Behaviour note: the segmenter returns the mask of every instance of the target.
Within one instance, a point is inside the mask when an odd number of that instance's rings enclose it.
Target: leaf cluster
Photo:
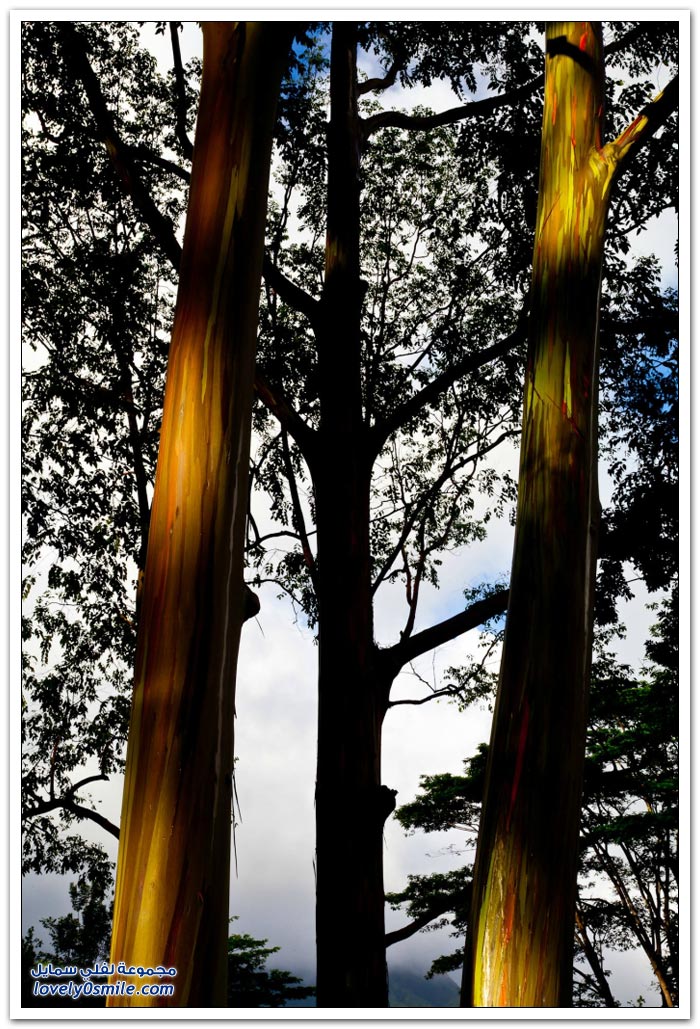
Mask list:
[[[315,988],[303,985],[302,979],[285,970],[265,968],[269,957],[280,950],[277,946],[269,947],[265,939],[256,939],[247,934],[233,934],[228,937],[228,1006],[237,1008],[260,1007],[282,1008],[291,1000],[302,1000],[314,995]]]
[[[602,970],[604,950],[640,947],[664,983],[669,997],[677,997],[678,976],[678,591],[658,604],[656,621],[647,648],[647,661],[638,672],[619,664],[602,643],[592,672],[591,713],[586,756],[580,854],[578,918],[583,929],[576,933],[576,962],[586,961],[581,932],[585,933]],[[442,774],[421,777],[421,791],[415,801],[399,808],[394,814],[407,833],[443,831],[461,827],[476,839],[488,748],[483,743],[474,757],[465,763],[466,776]],[[443,913],[463,910],[462,885],[469,877],[469,869],[460,869],[447,877],[411,876],[405,891],[387,897],[393,907],[405,906],[412,919],[429,912],[434,890],[456,883],[453,901],[440,892]],[[574,981],[578,1003],[605,1004],[596,975],[579,971]],[[462,951],[441,959],[440,970],[460,968]]]

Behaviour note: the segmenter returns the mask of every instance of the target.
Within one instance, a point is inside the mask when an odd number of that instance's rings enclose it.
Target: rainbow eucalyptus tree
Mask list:
[[[202,83],[177,304],[170,351],[138,635],[133,704],[128,741],[112,940],[112,960],[136,966],[177,968],[173,997],[149,997],[135,996],[109,998],[113,1006],[225,1005],[232,796],[234,691],[237,653],[246,600],[243,578],[243,554],[258,301],[272,136],[278,91],[291,33],[285,24],[207,23],[203,25],[204,45]]]
[[[592,641],[593,603],[599,505],[597,489],[597,328],[605,226],[611,190],[622,168],[677,103],[677,79],[614,140],[603,142],[604,71],[602,26],[592,22],[554,22],[547,25],[545,90],[537,220],[535,234],[516,529],[505,637],[491,740],[475,870],[470,928],[466,950],[462,1003],[475,1006],[565,1006],[570,1004],[572,951],[578,841]]]

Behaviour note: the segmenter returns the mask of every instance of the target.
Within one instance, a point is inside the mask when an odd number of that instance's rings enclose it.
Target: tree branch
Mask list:
[[[314,329],[318,323],[320,315],[320,303],[304,290],[287,277],[272,261],[266,252],[263,261],[263,277],[268,285],[277,293],[284,302],[306,316]]]
[[[102,92],[98,79],[90,63],[83,38],[70,21],[56,23],[62,43],[66,64],[74,78],[82,84],[101,139],[104,143],[113,166],[143,221],[153,233],[157,241],[175,269],[180,268],[181,248],[175,235],[172,221],[161,213],[143,182],[129,148],[122,140],[118,133]]]
[[[383,111],[361,120],[361,125],[363,144],[380,128],[393,127],[415,130],[426,130],[448,124],[452,124],[468,118],[487,115],[502,107],[522,101],[532,95],[545,82],[543,74],[525,84],[498,96],[488,97],[435,114],[422,116],[415,116],[396,111]]]
[[[358,84],[357,90],[358,96],[371,92],[388,89],[395,83],[397,76],[403,65],[398,61],[394,61],[384,77],[378,77],[370,78]]]
[[[583,918],[580,903],[577,903],[575,910],[575,923],[581,945],[593,975],[593,981],[599,993],[604,1000],[606,1007],[617,1007],[602,965],[594,946],[590,939],[586,925]]]
[[[388,437],[413,417],[419,414],[424,407],[437,401],[443,393],[460,378],[507,354],[526,340],[527,330],[527,319],[522,313],[515,330],[501,341],[477,352],[466,355],[452,367],[445,370],[423,388],[369,429],[369,445],[374,453],[378,454]]]
[[[88,819],[94,822],[118,839],[119,835],[119,828],[107,818],[100,813],[75,802],[74,797],[77,790],[91,782],[100,780],[108,781],[108,777],[104,773],[89,776],[70,787],[66,794],[61,797],[37,802],[33,807],[23,809],[23,817],[32,818],[60,809],[67,811],[79,819]]]
[[[116,838],[119,839],[120,832],[118,827],[104,816],[92,809],[79,805],[72,801],[66,800],[63,807],[79,819],[88,819],[94,822]]]
[[[603,151],[607,161],[615,163],[617,176],[635,158],[645,144],[665,122],[672,112],[678,108],[679,98],[679,78],[677,74],[668,84],[663,91],[654,98],[622,133],[613,142],[606,144]]]
[[[185,157],[191,161],[193,156],[193,145],[187,134],[187,110],[188,106],[186,97],[184,72],[179,41],[179,22],[170,21],[169,24],[173,57],[175,84],[175,91],[176,135],[182,147]]]
[[[442,697],[451,697],[459,695],[462,691],[457,687],[447,687],[434,691],[422,698],[418,699],[409,699],[407,698],[388,702],[388,709],[395,706],[406,705],[419,706]]]
[[[289,484],[292,503],[293,519],[301,544],[302,552],[307,569],[315,591],[318,591],[318,583],[316,563],[310,547],[302,509],[289,447],[287,431],[282,431],[282,450],[285,469]]]
[[[387,947],[391,945],[409,938],[437,918],[452,910],[452,906],[448,905],[432,912],[424,914],[420,916],[400,929],[389,932],[385,934],[384,940]]]
[[[431,627],[403,640],[389,648],[379,651],[378,656],[388,674],[395,677],[404,665],[427,652],[482,624],[492,618],[505,612],[507,608],[509,591],[505,589],[501,589],[487,597],[472,604],[462,612]]]
[[[316,433],[291,406],[284,395],[281,387],[271,385],[258,370],[255,377],[255,390],[258,397],[268,410],[276,417],[280,424],[296,442],[310,467],[315,454]]]
[[[72,785],[67,792],[66,797],[73,797],[78,790],[95,781],[109,781],[107,775],[103,773],[97,773],[89,776]]]
[[[488,97],[435,114],[424,116],[411,116],[402,112],[392,111],[379,112],[362,121],[363,143],[377,130],[384,127],[396,127],[414,130],[426,130],[447,124],[451,124],[471,117],[487,115],[500,108],[526,99],[544,84],[543,73],[529,82],[497,96]],[[641,23],[606,48],[606,57],[619,52],[640,35],[644,27]],[[400,68],[393,65],[385,79],[371,79],[359,85],[359,92],[363,93],[378,88],[385,88],[384,83],[392,85]],[[386,81],[393,74],[391,81]]]
[[[463,416],[460,415],[449,445],[443,470],[426,491],[411,505],[406,501],[403,489],[397,455],[394,452],[394,463],[399,484],[404,511],[411,510],[406,518],[399,537],[394,547],[387,557],[372,585],[373,594],[377,591],[399,555],[403,553],[404,546],[418,517],[422,514],[425,522],[425,515],[446,482],[469,461],[478,459],[480,454],[471,455],[465,462],[455,463],[453,459],[455,445],[460,433]]]
[[[132,398],[132,390],[133,386],[129,356],[122,347],[118,331],[114,338],[114,350],[120,372],[122,395],[131,401],[126,408],[129,441],[135,478],[139,512],[140,542],[138,560],[139,582],[141,576],[145,571],[145,567],[151,511],[148,496],[148,477],[144,463],[142,447],[142,436],[138,424]],[[118,312],[112,311],[115,328],[120,324]],[[137,604],[138,609],[139,589]]]
[[[608,44],[607,42],[604,50],[606,62],[612,56],[625,49],[626,46],[640,36],[648,25],[648,23],[640,22],[634,27],[622,36]]]
[[[143,145],[139,145],[127,148],[136,160],[144,163],[151,164],[175,175],[187,183],[189,183],[191,178],[190,172],[174,162],[156,153],[149,148]]]

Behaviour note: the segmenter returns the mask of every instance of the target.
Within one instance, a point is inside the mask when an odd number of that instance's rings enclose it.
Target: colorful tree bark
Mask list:
[[[112,997],[112,1006],[188,1006],[225,1004],[229,893],[235,672],[241,625],[244,618],[243,552],[256,329],[273,124],[282,71],[291,39],[290,27],[276,23],[204,23],[203,72],[179,290],[170,353],[138,639],[133,705],[128,743],[112,942],[112,962],[145,967],[176,967],[174,997]]]
[[[603,76],[602,25],[590,22],[548,23],[545,89],[538,206],[533,267],[516,530],[504,648],[493,726],[475,872],[470,932],[466,949],[462,1004],[476,1006],[567,1006],[570,998],[578,839],[591,651],[593,598],[599,503],[597,489],[597,325],[605,224],[611,186],[625,154],[655,128],[656,115],[648,109],[615,141],[602,146]]]

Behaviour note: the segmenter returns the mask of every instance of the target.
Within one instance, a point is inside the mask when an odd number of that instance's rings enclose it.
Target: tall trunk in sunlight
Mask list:
[[[374,654],[370,570],[369,509],[371,462],[362,409],[360,315],[363,298],[359,256],[359,125],[357,113],[356,28],[350,23],[334,22],[331,52],[331,116],[328,141],[328,211],[324,292],[318,343],[321,422],[318,453],[312,465],[318,530],[319,664],[318,754],[316,791],[317,861],[317,1003],[319,1007],[386,1006],[388,1002],[384,936],[384,898],[382,864],[382,829],[393,802],[392,793],[380,785],[381,721],[386,707],[373,672]]]
[[[548,23],[539,195],[532,279],[529,348],[526,372],[517,518],[504,649],[494,718],[475,871],[471,927],[466,951],[462,1004],[477,1006],[568,1006],[570,999],[578,841],[592,636],[592,610],[599,501],[597,491],[597,325],[605,224],[609,193],[619,154],[617,145],[602,146],[603,62],[601,25],[595,22]]]
[[[111,1006],[225,1006],[229,896],[234,694],[237,653],[244,612],[243,553],[255,347],[268,180],[276,101],[292,31],[285,24],[209,23],[204,23],[203,74],[180,280],[170,353],[138,637],[133,704],[128,741],[111,953],[115,965],[176,968],[173,997],[139,995],[144,979],[131,979],[138,993],[108,998]]]

